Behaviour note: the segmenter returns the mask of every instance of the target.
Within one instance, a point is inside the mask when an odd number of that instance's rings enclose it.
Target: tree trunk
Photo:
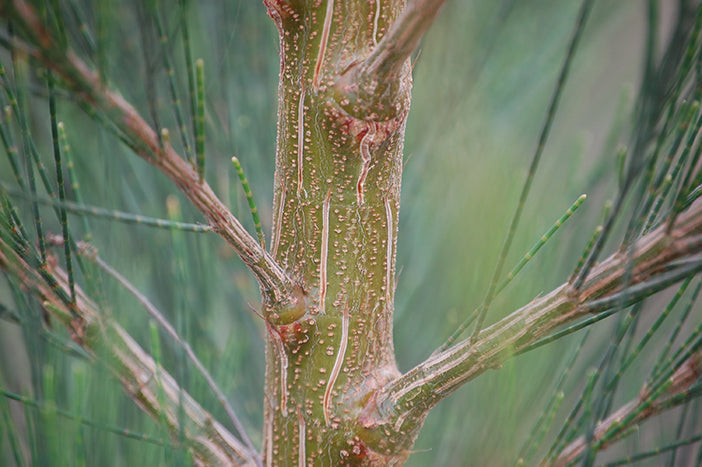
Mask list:
[[[377,389],[399,375],[393,350],[392,331],[396,244],[405,125],[409,109],[411,81],[410,64],[405,58],[391,80],[372,83],[374,94],[355,87],[358,65],[366,60],[403,8],[403,1],[331,1],[325,2],[300,2],[294,5],[269,0],[266,5],[279,30],[281,59],[272,251],[274,257],[304,290],[304,306],[282,312],[268,325],[264,458],[267,463],[286,465],[312,462],[328,464],[373,462],[384,465],[402,463],[417,433],[377,433],[358,419],[362,408]]]

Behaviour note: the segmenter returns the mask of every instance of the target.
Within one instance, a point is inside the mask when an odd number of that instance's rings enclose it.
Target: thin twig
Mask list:
[[[158,228],[179,230],[189,232],[204,233],[208,233],[213,231],[212,227],[202,224],[197,224],[171,221],[166,219],[154,218],[126,212],[112,210],[94,206],[64,200],[52,199],[32,195],[16,189],[9,187],[4,184],[0,183],[0,189],[13,197],[37,203],[43,205],[58,207],[74,214],[86,216],[105,218],[109,220]]]
[[[416,49],[421,39],[433,22],[438,12],[446,0],[410,0],[401,14],[387,33],[377,45],[361,67],[360,81],[366,76],[380,82],[388,82],[396,78],[400,73],[407,59]]]
[[[84,332],[79,336],[74,328],[73,317],[69,308],[68,281],[66,272],[50,263],[51,271],[39,271],[18,254],[4,239],[0,236],[0,268],[19,280],[24,288],[41,302],[45,311],[71,331],[73,339],[92,355],[105,351],[111,369],[120,380],[126,392],[144,411],[158,421],[163,413],[171,433],[177,432],[181,420],[178,415],[181,400],[189,426],[186,433],[195,458],[203,464],[232,465],[252,464],[256,454],[235,437],[206,411],[188,394],[181,389],[177,382],[146,353],[133,338],[87,297],[81,288],[75,287],[76,303],[75,310],[81,317]],[[165,406],[159,403],[155,379],[157,373],[167,399]]]
[[[546,143],[548,139],[554,119],[576,50],[579,43],[593,4],[593,0],[583,0],[573,33],[558,78],[557,83],[548,108],[546,116],[530,166],[519,197],[518,203],[510,223],[488,290],[479,312],[475,326],[470,338],[471,342],[475,342],[479,335],[491,304],[495,297],[497,284],[501,276],[503,267],[518,225],[536,172]]]
[[[21,43],[11,37],[8,46],[21,47],[28,53],[61,76],[79,99],[105,116],[126,136],[138,154],[169,177],[204,216],[215,231],[230,244],[257,278],[267,303],[274,306],[284,306],[298,301],[301,293],[279,264],[260,245],[247,231],[217,196],[206,182],[200,183],[199,173],[170,146],[164,148],[157,133],[131,105],[121,95],[105,86],[102,78],[69,49],[63,50],[41,23],[33,8],[22,0],[14,0],[7,11],[18,24],[38,47]],[[0,10],[7,9],[5,4]]]
[[[160,312],[139,290],[117,271],[95,254],[85,253],[90,251],[90,247],[84,244],[79,244],[82,253],[94,262],[109,275],[113,278],[138,300],[147,312],[172,339],[178,345],[183,349],[191,362],[205,379],[208,385],[224,408],[237,431],[249,449],[257,465],[262,465],[256,449],[248,436],[242,423],[236,415],[223,392],[219,387],[209,372],[196,356],[190,345],[179,336],[175,329]]]
[[[77,415],[66,410],[56,407],[53,401],[49,403],[38,401],[22,395],[11,392],[0,387],[0,395],[30,407],[34,407],[40,411],[49,412],[54,412],[60,416],[74,421],[80,424],[108,432],[131,439],[162,446],[168,444],[162,440],[143,433],[134,432],[119,426],[113,425],[92,420],[81,415]]]
[[[602,449],[621,438],[616,434],[624,432],[629,428],[655,415],[676,405],[664,403],[681,394],[685,394],[687,390],[697,379],[702,371],[702,361],[699,354],[695,353],[672,375],[665,386],[652,395],[645,386],[639,396],[621,407],[604,420],[598,423],[594,431],[592,442],[596,444],[598,450]],[[553,467],[562,467],[575,461],[588,447],[585,436],[581,436],[564,448],[552,464]]]
[[[702,259],[698,256],[702,248],[702,202],[697,202],[679,217],[674,230],[669,237],[662,226],[641,238],[633,247],[634,254],[615,253],[594,268],[578,294],[568,282],[535,300],[482,331],[474,343],[467,339],[444,351],[439,352],[388,384],[369,406],[369,410],[381,410],[377,416],[391,424],[412,423],[415,417],[423,417],[429,409],[460,386],[491,368],[498,367],[507,359],[548,335],[558,328],[588,315],[604,312],[623,303],[627,305],[640,300],[678,281],[685,279],[702,269]],[[632,280],[623,283],[625,276]],[[391,406],[393,410],[384,413]]]

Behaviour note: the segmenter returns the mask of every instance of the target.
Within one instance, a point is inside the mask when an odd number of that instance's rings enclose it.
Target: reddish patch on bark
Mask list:
[[[348,455],[346,459],[347,462],[352,465],[365,465],[367,458],[368,460],[370,448],[356,435],[354,438],[347,441],[348,448],[344,450]]]
[[[305,322],[296,322],[289,325],[282,325],[273,327],[280,337],[284,345],[289,348],[301,345],[309,341],[309,325]]]

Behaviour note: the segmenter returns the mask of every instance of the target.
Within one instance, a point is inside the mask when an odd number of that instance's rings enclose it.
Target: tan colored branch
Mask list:
[[[549,335],[558,328],[589,314],[605,311],[615,305],[608,299],[636,289],[636,285],[658,284],[659,288],[667,284],[661,280],[678,267],[682,275],[687,271],[694,272],[690,267],[700,268],[700,252],[702,248],[702,201],[698,201],[679,216],[671,233],[667,234],[665,225],[642,237],[634,246],[631,257],[627,252],[618,252],[605,260],[593,269],[578,295],[567,282],[546,295],[535,300],[482,331],[473,345],[466,339],[453,347],[436,354],[387,385],[369,404],[366,410],[369,424],[391,424],[398,431],[404,426],[410,427],[425,416],[428,410],[463,384],[490,369],[498,367],[516,352]],[[630,282],[623,285],[626,275],[630,273]],[[684,260],[694,260],[688,264]]]
[[[621,433],[647,419],[658,414],[667,409],[672,408],[660,403],[671,397],[685,392],[699,377],[702,372],[702,360],[699,353],[694,353],[670,378],[668,390],[660,397],[654,401],[649,400],[651,396],[644,386],[639,396],[621,407],[604,420],[597,424],[590,442],[601,450],[605,449],[621,438],[615,434],[610,440],[603,441],[604,437],[615,430]],[[585,436],[581,436],[564,448],[553,462],[545,464],[555,467],[562,467],[575,461],[588,447]],[[626,419],[627,423],[623,423]]]
[[[280,0],[266,0],[265,3],[285,43],[285,34],[292,33],[300,17],[308,17],[312,25],[318,26],[310,37],[320,37],[314,55],[306,58],[301,83],[308,85],[306,92],[326,94],[348,115],[367,122],[403,121],[406,116],[411,78],[410,56],[417,48],[420,41],[435,19],[445,0],[410,0],[406,3],[402,0],[389,0],[342,2],[329,1],[312,5],[294,4]],[[349,28],[342,24],[345,19],[344,11],[360,11],[369,8],[368,21],[361,27],[356,26]],[[289,63],[295,54],[287,53],[285,63]],[[353,47],[343,45],[348,41],[355,43]],[[363,31],[357,38],[358,31]]]
[[[206,381],[211,390],[216,396],[242,440],[250,452],[257,452],[246,432],[242,423],[234,412],[225,395],[207,369],[198,358],[188,342],[182,339],[174,328],[157,308],[144,296],[138,290],[135,286],[99,257],[92,247],[86,244],[79,244],[81,254],[93,261],[104,271],[113,278],[138,300],[152,319],[156,321],[164,332],[184,351],[186,356]],[[259,466],[261,459],[256,459]]]
[[[105,115],[127,138],[141,157],[156,167],[173,181],[182,192],[203,215],[215,231],[233,247],[258,280],[266,302],[273,308],[269,311],[274,314],[276,308],[295,305],[301,294],[281,267],[246,230],[217,196],[206,182],[201,183],[196,169],[182,158],[170,145],[161,141],[157,133],[142,117],[135,108],[118,93],[106,87],[98,75],[70,50],[62,50],[37,19],[36,13],[24,0],[15,0],[6,12],[7,6],[0,6],[0,12],[11,15],[33,39],[38,47],[30,45],[26,50],[46,66],[57,72],[72,89],[83,103]]]
[[[380,81],[386,82],[397,78],[401,73],[405,62],[416,49],[421,39],[430,27],[443,4],[446,0],[410,0],[401,14],[390,30],[381,40],[370,55],[361,66],[361,80],[365,76]]]
[[[65,272],[50,262],[46,272],[56,280],[56,286],[52,288],[35,268],[22,259],[4,240],[0,237],[0,268],[17,279],[25,289],[43,303],[43,308],[54,319],[69,328],[74,339],[90,354],[102,358],[120,380],[128,396],[157,421],[164,421],[171,434],[176,435],[180,430],[180,420],[184,420],[183,430],[193,457],[199,465],[255,465],[256,453],[252,453],[222,425],[218,422],[189,395],[182,391],[182,400],[184,417],[179,414],[181,399],[181,389],[175,380],[161,367],[132,339],[130,335],[92,302],[80,288],[76,288],[76,306],[72,311],[58,296],[58,290],[68,291],[68,282]]]

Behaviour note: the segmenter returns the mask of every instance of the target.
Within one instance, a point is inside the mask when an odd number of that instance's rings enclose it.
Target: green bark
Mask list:
[[[411,81],[409,62],[402,63],[400,74],[391,82],[376,82],[372,86],[385,92],[372,94],[352,85],[359,80],[345,81],[370,54],[404,6],[402,2],[343,2],[331,0],[327,2],[266,3],[280,33],[281,68],[279,89],[278,136],[275,184],[272,254],[304,292],[304,307],[274,318],[268,328],[266,383],[264,461],[287,465],[301,461],[326,464],[375,462],[390,463],[403,461],[417,431],[400,437],[378,437],[361,425],[357,417],[365,403],[381,386],[399,375],[395,361],[392,340],[392,320],[395,279],[395,258],[405,124],[409,108]]]

